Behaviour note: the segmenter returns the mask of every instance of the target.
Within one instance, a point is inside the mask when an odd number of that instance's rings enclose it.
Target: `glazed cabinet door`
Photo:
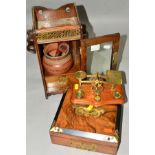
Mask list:
[[[118,55],[119,45],[120,35],[119,33],[115,33],[115,34],[106,35],[88,39],[85,39],[81,40],[81,62],[82,66],[81,70],[85,70],[88,72],[86,73],[92,74],[97,72],[100,73],[105,73],[107,69],[108,70],[116,70],[118,66]]]

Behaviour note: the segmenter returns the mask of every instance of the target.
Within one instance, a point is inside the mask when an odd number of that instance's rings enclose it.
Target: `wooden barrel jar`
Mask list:
[[[58,75],[62,74],[66,72],[71,68],[73,63],[72,56],[69,50],[69,44],[65,43],[67,42],[64,42],[60,43],[52,43],[45,46],[44,49],[43,64],[44,69],[50,74],[53,75]]]

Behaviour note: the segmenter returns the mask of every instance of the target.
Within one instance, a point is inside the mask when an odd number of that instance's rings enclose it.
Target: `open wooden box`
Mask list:
[[[73,147],[86,150],[91,151],[99,152],[112,155],[116,155],[120,143],[121,131],[122,105],[118,105],[106,106],[106,108],[112,109],[116,111],[114,112],[110,112],[105,114],[99,118],[87,118],[83,116],[76,116],[74,111],[72,107],[72,103],[69,101],[71,96],[72,91],[69,89],[62,99],[61,103],[54,119],[49,132],[50,133],[51,141],[52,143],[62,145]]]
[[[72,105],[71,98],[73,91],[71,87],[64,95],[61,101],[60,105],[53,122],[49,131],[52,143],[69,146],[77,148],[84,149],[91,151],[101,152],[103,153],[115,155],[117,152],[120,142],[120,133],[122,109],[122,105],[114,104],[116,105],[104,105],[104,108],[112,111],[108,112],[97,118],[81,116],[76,115]],[[81,52],[86,63],[84,64],[82,69],[87,71],[87,73],[103,72],[109,69],[113,70],[117,70],[118,60],[118,52],[120,35],[118,34],[113,34],[89,39],[85,39],[81,40]],[[106,65],[104,62],[105,59]],[[97,60],[98,66],[96,63]]]

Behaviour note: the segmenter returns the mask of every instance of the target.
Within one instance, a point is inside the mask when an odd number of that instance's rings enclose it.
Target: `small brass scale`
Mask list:
[[[108,89],[111,89],[113,93],[113,97],[116,99],[122,98],[120,97],[122,96],[119,92],[115,91],[115,85],[120,84],[122,84],[122,73],[121,71],[107,70],[105,75],[103,74],[95,73],[97,74],[88,75],[83,71],[79,71],[75,73],[75,76],[76,78],[79,82],[79,84],[75,84],[74,87],[75,97],[79,99],[81,99],[84,97],[85,93],[82,88],[82,84],[91,84],[93,92],[95,93],[94,98],[96,102],[101,101],[101,93],[103,89],[104,84],[110,84],[110,88]],[[77,105],[75,104],[74,103],[73,108],[75,108],[75,112],[77,115],[89,117],[88,116],[98,117],[106,112],[111,112],[107,110],[100,106],[99,107],[95,107],[93,104],[87,105]]]

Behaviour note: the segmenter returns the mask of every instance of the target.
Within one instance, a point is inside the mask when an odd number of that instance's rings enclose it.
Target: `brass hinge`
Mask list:
[[[118,61],[118,52],[114,52],[113,54],[112,63],[113,65],[117,65]]]

